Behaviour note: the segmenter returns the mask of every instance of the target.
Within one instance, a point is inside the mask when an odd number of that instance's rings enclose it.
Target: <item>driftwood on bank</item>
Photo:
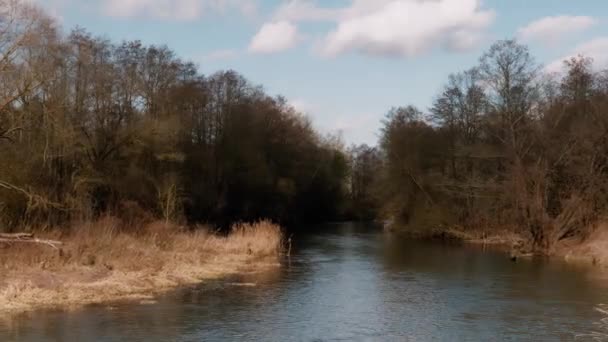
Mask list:
[[[30,233],[16,233],[12,234],[0,233],[0,238],[5,239],[30,239],[34,237],[34,235]]]
[[[34,238],[34,234],[28,233],[22,233],[8,234],[0,233],[0,243],[10,244],[17,243],[27,243],[40,244],[47,245],[53,248],[58,250],[59,248],[63,243],[59,241],[43,239]]]

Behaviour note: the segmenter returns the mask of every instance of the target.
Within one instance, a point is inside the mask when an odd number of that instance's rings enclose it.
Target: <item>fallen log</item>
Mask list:
[[[0,233],[0,238],[7,239],[26,239],[30,238],[30,239],[34,237],[34,234],[30,233],[16,233],[12,234]]]
[[[0,233],[0,243],[10,244],[17,243],[25,243],[42,244],[47,245],[59,251],[59,246],[64,245],[61,241],[42,239],[34,238],[34,235],[30,233],[22,233],[8,234]]]

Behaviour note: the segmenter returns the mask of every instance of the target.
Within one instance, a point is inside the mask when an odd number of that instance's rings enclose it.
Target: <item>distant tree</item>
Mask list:
[[[359,220],[369,220],[378,217],[378,205],[379,201],[377,197],[377,184],[383,164],[382,157],[378,149],[364,144],[362,145],[353,146],[349,149],[350,161],[350,196],[352,216]]]

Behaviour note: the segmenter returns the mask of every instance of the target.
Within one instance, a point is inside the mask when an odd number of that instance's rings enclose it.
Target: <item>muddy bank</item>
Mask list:
[[[158,294],[179,286],[199,283],[206,280],[269,267],[278,267],[279,258],[282,248],[282,233],[279,227],[268,222],[236,226],[228,236],[222,236],[205,229],[189,231],[171,224],[153,223],[138,232],[122,232],[120,228],[121,223],[110,217],[98,222],[81,225],[70,233],[48,232],[40,235],[65,242],[59,251],[47,246],[17,243],[0,245],[0,314],[20,312],[43,308],[72,308],[84,305],[131,299],[149,299]]]

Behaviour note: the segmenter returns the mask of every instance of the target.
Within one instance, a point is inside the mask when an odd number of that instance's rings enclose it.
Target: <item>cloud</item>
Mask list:
[[[588,29],[597,23],[597,20],[588,16],[551,16],[538,19],[519,29],[517,34],[519,39],[526,41],[538,41],[548,45],[555,45],[567,35],[581,32]]]
[[[224,12],[230,10],[236,10],[246,15],[250,15],[256,12],[257,6],[255,0],[101,0],[102,9],[105,14],[116,17],[146,17],[156,19],[184,21],[194,20],[209,12]]]
[[[594,67],[598,69],[608,68],[608,37],[600,37],[591,40],[580,45],[574,49],[568,54],[548,64],[545,68],[545,72],[552,73],[564,71],[564,61],[580,55],[592,58],[594,62]]]
[[[374,4],[368,0],[353,1],[353,6],[345,11],[344,16],[339,20],[337,28],[328,34],[322,45],[322,54],[329,56],[333,56],[352,51],[375,56],[408,57],[418,56],[438,46],[451,51],[468,50],[476,45],[483,37],[483,31],[492,23],[495,16],[493,11],[480,9],[480,0],[446,0],[426,1],[406,0],[378,1]]]
[[[278,21],[264,24],[258,32],[253,38],[249,46],[249,51],[253,53],[266,54],[280,52],[291,48],[295,46],[300,38],[297,27],[289,21]]]
[[[335,21],[341,14],[341,9],[325,8],[319,7],[315,2],[308,0],[290,0],[279,7],[275,13],[275,20],[283,21],[284,20],[295,22],[304,21]]]
[[[358,144],[365,143],[369,145],[375,145],[377,142],[377,134],[380,130],[381,122],[381,118],[376,110],[364,110],[360,108],[335,108],[335,103],[329,104],[320,103],[301,98],[288,99],[288,104],[298,112],[310,118],[315,129],[323,134],[341,136],[347,144]]]
[[[481,0],[435,0],[431,1],[415,0],[351,0],[347,6],[339,7],[320,7],[321,0],[290,0],[283,3],[274,13],[273,21],[304,22],[326,22],[335,23],[335,29],[328,33],[317,43],[319,52],[323,55],[331,57],[352,51],[375,56],[406,57],[417,56],[438,47],[451,51],[466,51],[476,46],[485,36],[485,29],[493,22],[495,15],[493,11],[481,8]]]

